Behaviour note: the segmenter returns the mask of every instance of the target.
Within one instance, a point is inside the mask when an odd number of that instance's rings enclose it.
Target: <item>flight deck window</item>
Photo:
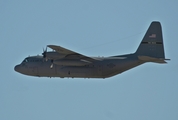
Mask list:
[[[24,62],[28,62],[28,59],[25,59],[23,62],[26,63]]]

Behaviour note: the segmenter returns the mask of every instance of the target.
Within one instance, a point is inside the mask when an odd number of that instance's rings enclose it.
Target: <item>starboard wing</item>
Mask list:
[[[73,59],[78,60],[76,59],[81,60],[85,60],[91,62],[98,60],[87,56],[85,56],[76,52],[69,50],[60,46],[52,45],[48,45],[48,47],[52,49],[61,54],[64,54],[66,59]]]

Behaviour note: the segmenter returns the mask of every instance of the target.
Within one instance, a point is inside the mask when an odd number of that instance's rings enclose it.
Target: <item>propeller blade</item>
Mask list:
[[[46,58],[47,48],[47,46],[45,50],[43,47],[43,54],[42,52],[43,58]]]

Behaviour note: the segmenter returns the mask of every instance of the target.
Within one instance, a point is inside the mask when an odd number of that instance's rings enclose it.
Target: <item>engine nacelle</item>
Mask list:
[[[82,66],[92,63],[88,61],[76,60],[68,60],[64,59],[66,60],[54,60],[53,63],[58,65],[69,66]]]
[[[53,52],[46,52],[46,59],[53,59],[51,60],[56,59],[61,59],[65,57],[65,55],[63,54],[57,53],[59,52],[55,52],[51,51]]]

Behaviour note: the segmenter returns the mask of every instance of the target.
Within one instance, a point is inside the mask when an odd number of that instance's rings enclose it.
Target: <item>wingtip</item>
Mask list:
[[[51,48],[56,47],[58,46],[54,45],[47,45],[47,47]]]
[[[47,47],[50,47],[55,45],[47,45]]]

